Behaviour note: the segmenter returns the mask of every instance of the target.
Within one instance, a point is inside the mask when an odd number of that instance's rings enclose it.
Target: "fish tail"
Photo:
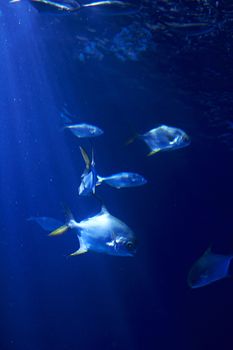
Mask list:
[[[97,176],[97,181],[96,186],[98,186],[102,184],[104,182],[105,178],[98,175]]]
[[[37,223],[40,227],[46,231],[50,232],[49,235],[50,236],[55,236],[60,235],[66,232],[70,227],[70,220],[65,224],[55,219],[48,217],[31,217],[26,220],[31,221],[33,221]]]
[[[161,151],[159,150],[161,149],[156,149],[158,150],[154,150],[147,154],[148,158],[149,157]]]
[[[78,226],[78,224],[75,220],[70,210],[63,203],[63,209],[65,213],[66,219],[65,223],[59,220],[55,219],[51,217],[35,217],[30,217],[26,220],[28,221],[37,223],[42,229],[48,232],[50,232],[48,236],[55,236],[63,234],[70,229],[79,227]]]
[[[48,235],[50,236],[56,236],[61,235],[67,232],[68,230],[73,228],[75,222],[74,217],[70,209],[63,204],[63,209],[65,213],[66,221],[66,223],[60,226],[54,230]]]
[[[66,225],[63,225],[58,228],[50,233],[49,236],[54,236],[61,235],[68,231],[69,227],[70,228],[69,224],[64,224]]]

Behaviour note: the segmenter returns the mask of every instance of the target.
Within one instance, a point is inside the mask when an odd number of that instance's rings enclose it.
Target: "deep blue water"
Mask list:
[[[228,254],[233,253],[232,194],[232,130],[229,126],[232,119],[232,46],[229,23],[221,31],[187,37],[187,33],[174,33],[169,30],[147,33],[136,41],[135,26],[140,26],[140,34],[159,19],[153,8],[164,2],[155,1],[150,14],[150,7],[144,17],[124,16],[99,17],[94,14],[74,17],[57,17],[38,14],[28,3],[14,4],[2,3],[0,22],[0,160],[1,226],[0,249],[0,350],[16,350],[115,349],[119,350],[166,349],[192,350],[232,348],[233,300],[233,282],[231,277],[204,288],[192,290],[187,286],[187,275],[191,265],[211,243],[215,252]],[[50,216],[63,220],[63,204],[69,206],[78,220],[96,214],[101,207],[97,199],[78,197],[78,188],[84,165],[79,152],[79,145],[90,146],[88,141],[80,141],[62,127],[61,112],[64,106],[81,121],[97,124],[105,130],[104,135],[94,141],[97,168],[102,175],[126,170],[139,172],[149,180],[145,187],[118,190],[105,186],[98,189],[98,193],[110,212],[128,224],[136,233],[139,244],[136,256],[131,258],[91,253],[72,258],[67,256],[78,248],[77,238],[70,233],[57,238],[48,237],[37,225],[27,221],[30,216]],[[192,137],[191,145],[183,149],[147,157],[147,148],[141,141],[125,147],[126,141],[136,132],[142,133],[162,123],[182,128]],[[116,50],[117,34],[134,23],[130,44],[124,36]],[[102,40],[98,50],[91,51],[84,45]],[[143,40],[143,50],[137,49]]]

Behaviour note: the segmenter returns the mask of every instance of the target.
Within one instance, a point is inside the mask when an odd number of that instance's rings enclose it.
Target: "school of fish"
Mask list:
[[[36,222],[42,229],[50,232],[49,236],[58,236],[70,230],[76,234],[78,242],[78,249],[69,255],[74,256],[86,253],[90,251],[119,256],[132,256],[136,253],[137,243],[136,236],[132,229],[127,226],[124,222],[115,217],[113,217],[103,204],[100,212],[96,215],[87,218],[79,222],[75,220],[72,214],[68,213],[68,219],[63,223],[53,218],[47,217],[32,217],[27,220]],[[55,14],[75,14],[85,10],[86,11],[94,10],[101,14],[113,13],[116,14],[126,15],[138,12],[141,7],[129,1],[115,0],[110,0],[94,1],[82,4],[75,0],[56,1],[50,0],[12,0],[11,3],[27,1],[39,12]],[[96,170],[94,158],[94,148],[92,147],[90,157],[84,147],[80,145],[80,150],[85,166],[78,189],[79,196],[91,196],[96,195],[97,188],[104,183],[117,189],[142,186],[146,184],[147,180],[143,175],[130,171],[125,171],[107,176],[100,176]],[[229,268],[233,255],[214,254],[209,247],[205,252],[192,266],[188,274],[187,281],[190,288],[195,289],[205,286],[229,276]],[[171,126],[164,125],[160,125],[144,133],[136,135],[129,143],[136,139],[141,140],[149,147],[149,156],[155,155],[159,152],[176,150],[190,145],[190,137],[182,129]],[[173,18],[165,19],[159,21],[158,26],[162,27],[170,32],[178,32],[184,29],[190,32],[189,36],[198,35],[215,30],[216,24],[203,22],[191,23],[184,23],[174,22]],[[73,123],[70,115],[66,113],[61,113],[63,120],[63,128],[72,132],[78,139],[95,138],[104,134],[102,128],[84,122],[80,123]],[[169,4],[164,2],[161,6],[169,6]]]
[[[85,219],[79,222],[76,221],[71,213],[69,213],[67,221],[63,223],[55,219],[48,217],[32,217],[28,220],[34,221],[43,229],[50,232],[49,236],[57,236],[63,234],[71,229],[77,236],[79,247],[71,256],[75,256],[83,254],[89,251],[102,253],[119,256],[133,256],[136,252],[137,244],[136,236],[132,229],[130,228],[122,221],[110,214],[106,207],[102,205],[101,211],[96,215]],[[81,181],[78,188],[78,194],[81,196],[95,196],[97,188],[104,183],[107,185],[117,189],[137,187],[147,184],[147,180],[143,175],[133,172],[125,171],[107,176],[100,176],[96,170],[94,156],[94,150],[92,145],[91,158],[83,146],[79,146],[80,152],[85,164],[84,172],[81,175]],[[138,136],[138,138],[143,140],[150,148],[150,155],[165,150],[173,150],[188,146],[190,142],[188,135],[180,129],[163,125],[149,131],[146,133]],[[91,139],[104,134],[104,132],[100,127],[84,123],[72,123],[72,116],[65,109],[61,114],[61,118],[64,125],[64,129],[69,129],[79,139]]]

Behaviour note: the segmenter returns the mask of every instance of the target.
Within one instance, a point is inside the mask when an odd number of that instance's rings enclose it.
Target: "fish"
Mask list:
[[[56,1],[48,0],[28,0],[29,3],[39,12],[41,12],[53,14],[62,14],[75,12],[79,10],[80,9],[80,5],[77,1],[73,0]],[[12,0],[11,3],[15,3],[25,1],[23,0]]]
[[[135,233],[122,221],[110,214],[106,207],[102,206],[100,212],[96,215],[83,220],[79,222],[75,220],[72,214],[69,214],[69,218],[67,222],[59,227],[55,228],[48,236],[57,236],[65,233],[70,229],[76,234],[79,242],[79,248],[69,256],[77,256],[89,252],[89,251],[101,253],[118,256],[134,256],[136,252],[137,244]],[[41,222],[41,218],[33,218],[43,229],[47,218],[45,216]],[[48,218],[48,223],[50,222],[51,218]],[[43,225],[40,224],[43,220]]]
[[[81,177],[81,182],[79,188],[79,195],[84,196],[88,196],[96,193],[95,192],[95,191],[98,180],[97,173],[95,168],[94,153],[92,149],[92,160],[90,160],[88,155],[84,148],[80,146],[80,150],[83,158],[85,162],[85,169]]]
[[[160,125],[159,127],[153,129],[143,134],[136,135],[133,139],[129,140],[127,144],[131,143],[136,138],[143,140],[148,146],[150,150],[149,156],[153,155],[161,151],[168,151],[177,149],[185,147],[189,145],[191,141],[189,136],[182,130],[174,127],[164,125]]]
[[[105,183],[110,186],[117,188],[117,189],[129,187],[136,187],[141,186],[147,183],[147,180],[141,175],[136,173],[130,172],[122,172],[120,173],[114,174],[106,177],[102,177],[97,175],[98,182],[97,184],[99,185],[104,182]]]
[[[95,1],[85,4],[81,4],[77,1],[73,0],[55,1],[51,0],[28,0],[29,3],[40,12],[48,13],[53,14],[69,14],[76,13],[83,9],[97,9],[99,14],[122,14],[120,15],[135,13],[140,9],[140,5],[133,2],[130,2],[118,0],[111,0]],[[11,3],[14,3],[23,1],[25,0],[12,0]]]
[[[81,123],[79,124],[65,125],[64,127],[65,129],[69,129],[76,137],[81,138],[90,138],[99,136],[103,134],[104,133],[103,130],[96,126],[90,124],[82,123]]]
[[[81,5],[81,8],[85,9],[93,9],[99,13],[97,14],[108,15],[129,15],[138,12],[142,6],[138,3],[118,0],[104,0],[102,1],[96,1]]]
[[[166,25],[167,26],[175,28],[182,28],[180,29],[187,28],[193,28],[208,27],[210,24],[206,22],[198,22],[192,23],[194,22],[186,23],[170,22],[161,22],[161,23]]]
[[[187,281],[190,288],[200,288],[227,277],[229,276],[229,269],[230,263],[233,257],[233,255],[226,255],[216,254],[211,251],[211,248],[208,248],[205,252],[193,265],[189,271]]]

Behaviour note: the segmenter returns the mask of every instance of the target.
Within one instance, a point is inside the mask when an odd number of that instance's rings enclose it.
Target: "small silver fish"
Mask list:
[[[141,186],[147,183],[147,181],[144,177],[139,174],[130,172],[122,172],[109,176],[105,177],[97,176],[98,180],[98,185],[104,182],[105,183],[111,186],[119,189],[121,188],[132,187],[136,187]]]
[[[79,243],[79,249],[70,255],[72,256],[76,256],[90,251],[118,256],[134,256],[136,252],[136,240],[134,232],[123,222],[109,213],[107,209],[103,206],[100,212],[96,215],[80,222],[75,221],[71,214],[67,223],[57,228],[49,234],[52,236],[60,235],[71,229],[72,229],[76,232]],[[42,226],[40,218],[33,218],[43,229],[46,229],[46,218],[43,216],[43,224]],[[48,218],[48,227],[51,227],[51,218]]]
[[[143,140],[148,146],[150,150],[149,156],[159,152],[160,151],[165,151],[177,149],[185,147],[189,145],[190,143],[190,139],[188,135],[182,130],[174,127],[170,127],[165,125],[162,125],[149,131],[143,134],[138,136],[138,138]]]
[[[92,158],[91,162],[84,148],[80,147],[80,150],[86,166],[84,171],[81,177],[81,183],[79,187],[79,195],[86,196],[93,194],[95,194],[95,190],[98,180],[97,174],[95,168],[94,156],[94,152],[92,150]]]
[[[106,15],[110,14],[115,15],[129,15],[133,13],[138,12],[140,9],[140,4],[138,4],[132,1],[131,2],[127,1],[115,0],[104,0],[102,1],[96,1],[88,3],[81,5],[81,8],[90,8],[97,10],[99,14]]]
[[[79,10],[81,6],[80,5],[77,1],[73,0],[56,1],[50,0],[28,0],[28,1],[32,6],[36,8],[38,12],[41,12],[55,14],[62,14],[75,12]],[[23,1],[25,0],[12,0],[9,2],[14,3]]]
[[[93,125],[88,124],[84,123],[80,123],[82,124],[67,125],[63,128],[69,129],[76,137],[81,138],[90,138],[99,136],[103,134],[103,130]]]
[[[217,254],[212,253],[211,248],[208,248],[205,252],[193,265],[189,272],[187,282],[188,280],[188,285],[192,288],[197,288],[202,287],[229,276],[229,269],[230,261],[232,260],[233,256],[229,255],[230,256]]]

